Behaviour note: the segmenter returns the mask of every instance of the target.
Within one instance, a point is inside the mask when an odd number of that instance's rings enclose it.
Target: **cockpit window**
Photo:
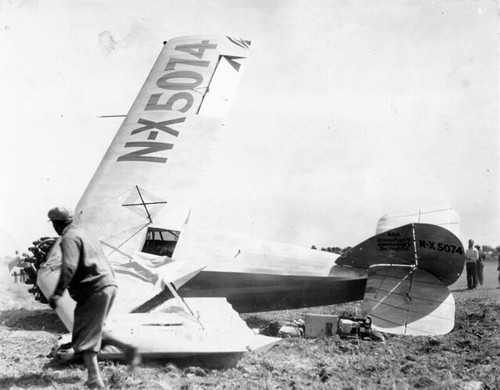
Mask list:
[[[141,252],[143,252],[156,255],[172,257],[178,240],[181,232],[172,230],[156,228],[149,228],[147,234],[145,242]]]

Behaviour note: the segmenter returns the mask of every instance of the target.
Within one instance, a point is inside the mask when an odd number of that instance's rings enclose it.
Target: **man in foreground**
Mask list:
[[[104,388],[104,384],[99,371],[97,360],[97,355],[101,348],[101,343],[115,346],[123,350],[132,366],[136,365],[141,361],[136,348],[118,340],[103,330],[104,323],[112,305],[117,291],[117,286],[114,273],[101,248],[100,242],[85,231],[73,224],[73,217],[71,211],[63,207],[55,207],[49,211],[48,216],[52,223],[55,230],[61,237],[62,264],[60,277],[56,288],[49,300],[50,306],[55,309],[65,290],[68,289],[70,295],[76,302],[72,339],[73,348],[76,354],[81,354],[88,372],[88,378],[86,385],[90,388]]]

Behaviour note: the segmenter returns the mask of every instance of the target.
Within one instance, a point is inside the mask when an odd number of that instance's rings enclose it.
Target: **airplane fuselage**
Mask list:
[[[362,277],[350,279],[342,279],[334,277],[281,275],[275,274],[262,274],[239,272],[203,271],[192,279],[178,291],[185,297],[226,297],[236,311],[243,313],[291,309],[329,305],[353,301],[362,300],[367,279]]]
[[[332,253],[304,248],[298,246],[220,233],[215,233],[189,228],[182,232],[173,257],[177,262],[201,260],[207,267],[180,289],[181,295],[187,297],[226,297],[238,312],[252,312],[278,310],[327,305],[359,300],[363,299],[367,276],[366,271],[352,267],[345,267],[334,264],[338,256]]]

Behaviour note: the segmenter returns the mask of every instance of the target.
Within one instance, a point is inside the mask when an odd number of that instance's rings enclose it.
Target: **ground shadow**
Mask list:
[[[46,331],[52,333],[66,333],[67,331],[64,325],[55,312],[49,309],[39,310],[12,309],[8,310],[0,311],[0,323],[12,329],[31,331]]]
[[[73,366],[83,366],[84,362],[83,363],[83,358],[79,355],[75,355],[73,358],[68,361],[63,361],[60,359],[52,357],[50,361],[43,365],[44,370],[46,369],[50,369],[56,371],[62,371],[74,368]]]
[[[77,384],[75,383],[81,382],[81,377],[74,375],[70,375],[62,377],[56,377],[50,374],[42,373],[44,374],[37,374],[31,373],[18,376],[14,376],[0,377],[0,388],[5,389],[15,386],[17,388],[52,388],[55,384],[64,385]]]
[[[192,367],[197,367],[210,370],[214,369],[217,370],[234,368],[243,356],[243,353],[229,353],[225,354],[209,354],[201,356],[195,356],[163,359],[153,358],[143,358],[143,362],[142,365],[152,367],[159,366],[163,367],[169,364],[172,364],[180,369],[184,369]]]
[[[469,289],[468,288],[464,288],[462,289],[450,289],[451,294],[452,293],[469,291]]]
[[[253,328],[263,328],[268,326],[273,321],[265,318],[263,318],[257,315],[251,315],[244,319],[244,320],[248,327]]]
[[[144,357],[139,366],[145,368],[164,370],[166,366],[171,370],[177,370],[187,372],[192,372],[198,375],[203,371],[204,375],[211,370],[223,370],[236,367],[244,353],[228,353],[226,354],[209,354],[202,356],[197,356],[170,358],[164,358]],[[83,367],[83,361],[80,357],[76,357],[69,362],[64,362],[60,360],[53,359],[43,366],[44,370],[49,369],[55,371],[63,371],[70,370],[78,366]],[[122,366],[127,367],[127,364],[121,360],[109,359],[98,360],[102,370],[107,366],[115,367]]]
[[[209,370],[216,369],[218,370],[232,368],[236,366],[243,356],[243,352],[231,352],[229,353],[205,354],[194,356],[176,357],[162,358],[155,356],[148,356],[148,354],[143,355],[140,366],[153,368],[160,367],[164,367],[168,365],[173,365],[182,370],[187,368],[196,367]],[[83,358],[79,355],[74,355],[70,360],[62,360],[59,358],[53,358],[44,365],[44,369],[49,369],[57,371],[62,371],[73,368],[73,366],[83,365]],[[100,364],[108,365],[125,366],[129,365],[122,359],[113,359],[98,357]]]
[[[500,287],[492,286],[490,287],[489,285],[488,287],[480,286],[473,290],[467,289],[469,288],[464,288],[450,289],[450,292],[454,293],[458,292],[475,291],[481,292],[482,291],[494,291],[498,289],[500,289]]]

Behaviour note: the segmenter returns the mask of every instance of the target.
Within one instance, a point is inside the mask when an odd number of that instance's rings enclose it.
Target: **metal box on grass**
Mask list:
[[[305,337],[310,338],[314,338],[322,336],[331,336],[337,334],[339,317],[335,315],[313,314],[305,314]]]

